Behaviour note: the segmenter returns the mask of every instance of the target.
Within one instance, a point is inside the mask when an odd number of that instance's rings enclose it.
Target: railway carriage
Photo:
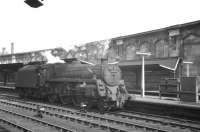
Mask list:
[[[121,71],[117,64],[107,64],[101,63],[103,64],[92,65],[87,63],[83,64],[82,62],[75,59],[66,60],[66,63],[45,64],[41,65],[27,65],[22,68],[17,72],[16,83],[16,87],[21,97],[48,99],[48,101],[54,103],[59,102],[63,104],[68,104],[79,105],[83,103],[87,105],[87,107],[93,107],[97,106],[100,110],[104,110],[114,108],[122,108],[128,98],[128,94],[123,80],[121,78]]]

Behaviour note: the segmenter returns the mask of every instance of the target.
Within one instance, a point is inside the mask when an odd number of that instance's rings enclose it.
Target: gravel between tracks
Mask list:
[[[66,127],[75,131],[80,132],[100,132],[100,130],[93,129],[88,127],[82,126],[79,124],[73,123],[69,121],[65,120],[62,120],[56,117],[52,117],[52,116],[45,115],[41,120],[42,120],[49,123],[61,126]],[[37,125],[39,124],[35,124],[31,122],[25,121],[24,120],[8,114],[3,112],[1,112],[0,118],[12,119],[11,121],[25,125],[26,125],[25,127],[31,128],[37,131],[45,132],[52,131],[52,132],[55,130],[49,129],[48,129],[42,126],[43,125],[39,126]],[[2,110],[2,108],[13,112],[22,114],[26,116],[32,116],[34,119],[34,115],[36,114],[36,112],[23,109],[15,108],[11,106],[3,105],[1,104],[0,106]],[[40,127],[41,127],[41,129],[37,129]]]

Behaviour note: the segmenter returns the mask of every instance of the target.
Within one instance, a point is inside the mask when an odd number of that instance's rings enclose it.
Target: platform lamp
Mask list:
[[[186,64],[187,71],[186,69],[187,73],[188,74],[186,74],[188,78],[190,75],[190,65],[194,63],[191,61],[183,61],[183,64]]]
[[[145,95],[145,62],[144,58],[145,56],[149,56],[152,54],[149,52],[138,52],[140,51],[136,52],[137,55],[141,55],[142,57],[142,74],[141,72],[142,76],[141,83],[142,93],[142,97],[146,96]]]

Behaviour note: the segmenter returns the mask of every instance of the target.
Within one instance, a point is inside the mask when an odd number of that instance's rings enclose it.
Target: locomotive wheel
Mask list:
[[[25,94],[23,89],[21,88],[16,88],[16,89],[18,93],[19,97],[24,98],[24,94]]]
[[[59,96],[60,101],[63,105],[67,104],[71,104],[71,98],[69,96],[65,95],[66,96]]]
[[[100,112],[100,113],[104,113],[105,111],[105,104],[103,99],[100,99],[98,102],[97,107]]]
[[[24,96],[22,97],[27,99],[29,97],[29,93],[28,90],[24,90],[23,92],[25,93],[23,94]]]
[[[80,103],[85,101],[84,100],[81,96],[76,96],[76,104],[78,105],[82,104]]]
[[[92,101],[88,101],[87,106],[88,111],[89,110],[93,108],[93,102]]]
[[[105,99],[101,99],[99,100],[98,101],[97,108],[99,109],[100,113],[105,113],[103,112],[108,111],[112,108],[107,104],[108,103],[103,100]]]
[[[58,96],[55,94],[50,94],[52,95],[48,95],[48,101],[51,103],[56,103],[58,100]]]
[[[81,99],[77,97],[73,97],[72,100],[73,105],[76,106],[80,107],[81,102],[83,102],[83,100],[81,100]]]

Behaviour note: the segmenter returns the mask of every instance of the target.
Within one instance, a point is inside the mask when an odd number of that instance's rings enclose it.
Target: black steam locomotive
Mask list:
[[[79,61],[76,59],[72,59],[70,60],[66,60],[66,63],[45,64],[33,65],[27,65],[23,67],[17,72],[16,77],[16,88],[20,96],[24,98],[35,98],[46,99],[52,103],[58,102],[64,104],[68,104],[79,105],[83,102],[89,108],[95,106],[101,110],[104,110],[114,108],[122,108],[124,105],[128,97],[128,94],[124,82],[121,78],[121,71],[119,67],[115,64],[102,63],[102,64],[93,65]]]

